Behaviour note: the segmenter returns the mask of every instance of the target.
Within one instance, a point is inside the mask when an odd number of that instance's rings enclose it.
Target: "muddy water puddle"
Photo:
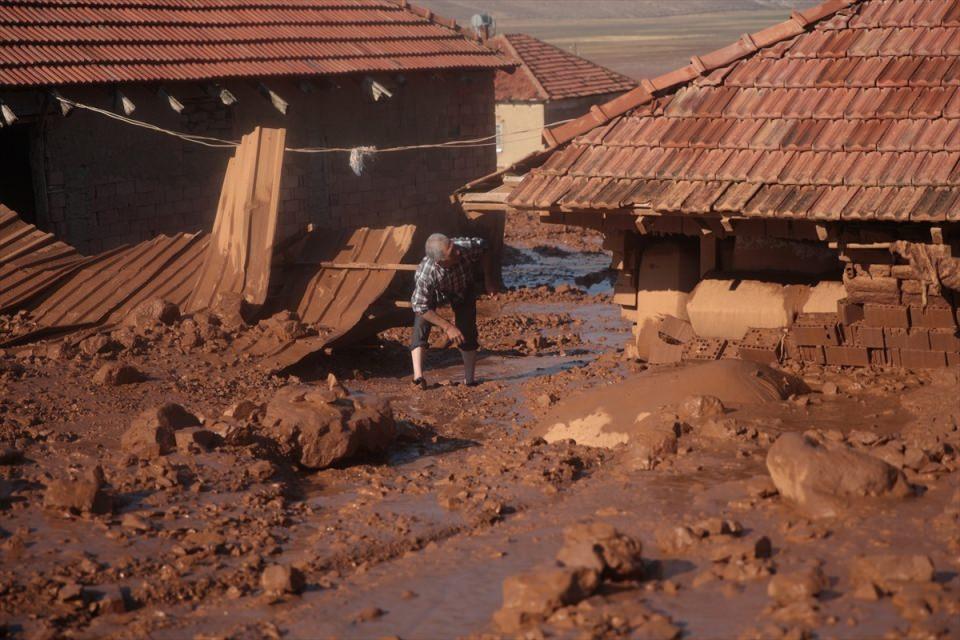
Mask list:
[[[585,252],[575,251],[562,245],[557,247],[539,247],[532,249],[513,247],[516,257],[512,264],[503,265],[503,282],[509,287],[525,287],[534,288],[545,285],[556,287],[561,285],[582,286],[591,294],[608,292],[612,290],[612,282],[606,272],[610,267],[611,259],[609,254],[602,252]]]

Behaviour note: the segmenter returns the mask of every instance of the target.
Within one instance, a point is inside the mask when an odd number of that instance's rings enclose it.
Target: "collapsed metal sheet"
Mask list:
[[[55,239],[52,234],[44,232],[20,219],[15,212],[0,204],[0,313],[10,313],[16,311],[29,301],[55,285],[79,266],[91,260],[82,256],[72,247]]]
[[[211,238],[210,250],[204,260],[197,286],[186,307],[186,311],[192,312],[211,307],[221,293],[241,294],[250,303],[260,307],[265,301],[267,296],[275,245],[280,186],[286,131],[282,129],[264,129],[259,127],[244,137],[233,158],[229,160]]]
[[[319,335],[277,341],[273,335],[240,346],[241,350],[261,359],[261,366],[271,370],[284,369],[325,348],[341,338],[365,318],[371,306],[381,298],[393,282],[398,270],[389,268],[360,268],[356,265],[371,265],[396,266],[409,251],[416,228],[413,224],[379,229],[364,228],[338,231],[311,231],[290,249],[284,272],[284,287],[277,300],[280,308],[295,309],[300,319],[315,329]],[[322,265],[332,264],[344,264],[343,268]]]
[[[148,241],[95,256],[86,264],[62,280],[57,288],[31,309],[33,321],[44,328],[87,326],[119,321],[136,305],[152,297],[159,297],[182,306],[195,286],[199,265],[207,247],[208,237],[200,233],[157,237]]]

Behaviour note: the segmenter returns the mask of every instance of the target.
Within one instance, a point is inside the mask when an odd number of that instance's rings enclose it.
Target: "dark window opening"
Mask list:
[[[19,214],[24,221],[32,224],[36,223],[36,205],[30,158],[30,127],[26,125],[17,125],[0,128],[0,203]]]

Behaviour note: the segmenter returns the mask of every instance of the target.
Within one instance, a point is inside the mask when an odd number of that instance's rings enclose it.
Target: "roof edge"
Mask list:
[[[453,193],[453,198],[458,199],[460,194],[489,184],[498,177],[511,173],[529,170],[539,160],[575,138],[653,100],[657,94],[680,87],[698,78],[772,45],[805,32],[813,25],[862,0],[828,0],[802,12],[792,11],[789,19],[772,25],[752,34],[744,34],[738,41],[709,53],[691,58],[691,64],[653,78],[640,80],[640,86],[604,104],[592,106],[590,112],[572,121],[553,128],[544,128],[543,136],[548,145],[546,149],[532,153],[508,167],[468,183]]]
[[[549,94],[543,85],[533,72],[526,60],[519,53],[516,48],[510,40],[507,34],[501,34],[495,37],[504,43],[512,57],[520,64],[518,65],[535,87],[542,101],[549,101]]]

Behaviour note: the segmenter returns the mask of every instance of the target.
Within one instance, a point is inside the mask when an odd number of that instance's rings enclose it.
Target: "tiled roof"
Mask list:
[[[832,220],[865,220],[921,221],[960,220],[960,3],[956,0],[833,0],[710,54],[694,58],[691,65],[642,84],[639,88],[545,134],[552,146],[507,201],[520,208],[598,209],[647,208],[660,212]]]
[[[514,73],[503,71],[496,73],[496,100],[501,101],[545,101],[604,94],[621,93],[633,89],[638,83],[634,80],[563,50],[526,34],[502,34],[492,39],[490,44],[522,64]]]
[[[455,22],[438,20],[431,12],[410,6],[403,0],[3,0],[0,4],[0,85],[22,86],[104,82],[193,80],[245,76],[303,75],[308,76],[362,72],[390,72],[448,68],[467,69],[504,67],[505,60],[466,35]]]

